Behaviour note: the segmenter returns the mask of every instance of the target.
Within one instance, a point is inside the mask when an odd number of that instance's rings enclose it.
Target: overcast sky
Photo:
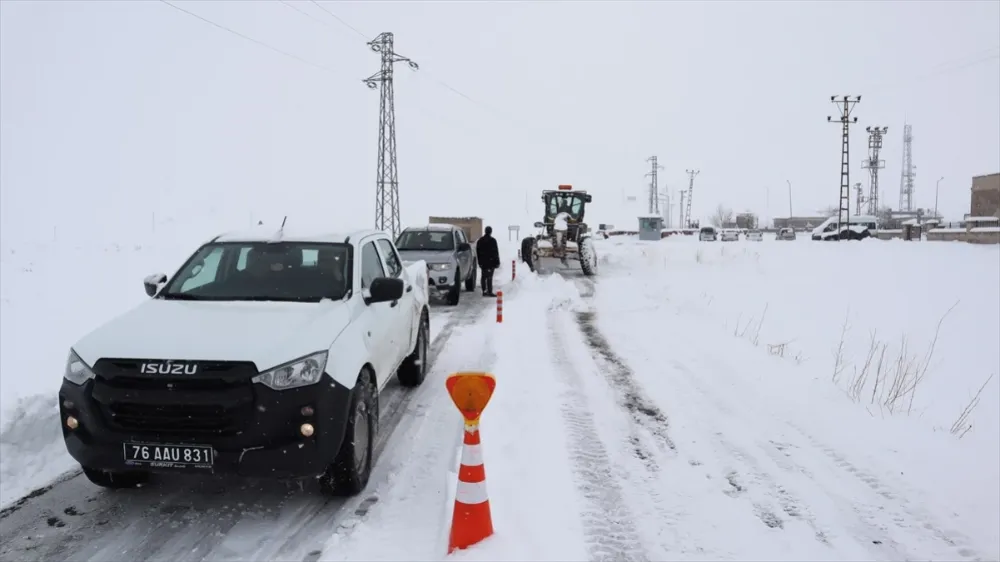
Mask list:
[[[687,183],[685,169],[697,168],[693,215],[706,218],[719,203],[771,217],[788,215],[788,179],[795,214],[809,214],[838,202],[841,130],[825,120],[836,113],[830,95],[862,94],[852,135],[852,182],[868,180],[859,168],[866,152],[865,125],[888,125],[881,182],[887,203],[898,205],[904,118],[913,124],[917,206],[934,207],[934,184],[942,175],[939,209],[951,219],[968,212],[971,176],[1000,171],[1000,1],[784,2],[320,2],[356,32],[310,1],[180,1],[176,5],[291,55],[286,56],[155,1],[1,1],[0,6],[0,234],[6,243],[24,236],[125,238],[130,230],[146,235],[168,218],[213,231],[245,226],[253,219],[328,222],[332,229],[373,225],[379,95],[361,82],[380,67],[361,35],[395,32],[397,52],[420,63],[417,73],[398,64],[395,81],[399,172],[403,224],[420,224],[429,215],[479,215],[499,228],[540,218],[539,191],[566,182],[594,193],[591,222],[626,220],[625,196],[644,198],[648,156],[659,156],[661,185],[675,191]]]

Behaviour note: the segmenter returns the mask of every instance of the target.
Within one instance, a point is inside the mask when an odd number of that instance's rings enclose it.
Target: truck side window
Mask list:
[[[389,240],[385,239],[379,239],[378,243],[386,265],[389,270],[389,276],[394,277],[399,277],[402,272],[402,265],[398,255]]]
[[[457,230],[456,233],[457,243],[459,244],[463,243],[467,243],[467,239],[466,238],[463,230]]]
[[[382,261],[378,253],[374,242],[368,242],[363,246],[361,254],[361,288],[364,289],[370,287],[372,281],[379,277],[384,277],[385,273],[382,265]]]

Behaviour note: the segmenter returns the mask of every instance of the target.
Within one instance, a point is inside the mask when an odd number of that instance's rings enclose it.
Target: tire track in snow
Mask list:
[[[313,481],[289,482],[221,477],[194,478],[167,476],[158,478],[166,481],[162,487],[154,485],[134,490],[100,490],[79,474],[62,477],[37,493],[33,492],[0,514],[0,560],[80,560],[147,559],[155,560],[256,559],[259,552],[285,553],[310,551],[304,557],[314,557],[339,520],[364,514],[379,498],[368,493],[347,500],[321,497]],[[374,449],[379,457],[417,393],[391,382],[381,393],[380,430]],[[465,306],[456,307],[430,345],[429,356],[434,362],[445,348],[456,329],[481,315],[492,301],[477,298]],[[386,477],[379,462],[373,466],[372,483]]]
[[[701,416],[705,419],[700,423],[708,428],[718,428],[706,432],[735,464],[743,466],[730,468],[724,475],[730,487],[722,493],[734,498],[746,495],[750,501],[754,515],[765,525],[772,529],[784,529],[786,523],[778,513],[782,513],[788,518],[800,521],[808,526],[817,541],[830,547],[829,530],[817,521],[815,516],[804,502],[760,465],[756,457],[745,449],[736,445],[729,440],[713,420],[715,416]],[[697,380],[695,374],[679,361],[671,360],[672,365],[677,372],[681,373],[684,384],[711,404],[719,413],[723,414],[729,419],[738,419],[736,413],[716,396],[690,381]],[[764,498],[760,497],[756,492],[758,488],[764,491]],[[780,510],[768,505],[772,499]],[[701,408],[693,407],[692,411],[702,412]]]
[[[669,420],[659,407],[650,399],[637,382],[634,373],[627,363],[614,352],[612,346],[596,325],[596,312],[592,310],[576,313],[576,323],[590,352],[593,360],[615,394],[617,403],[628,413],[633,424],[642,429],[652,437],[661,452],[674,455],[677,448],[669,433]],[[660,468],[651,452],[646,450],[638,430],[628,437],[635,456],[642,460],[649,471],[658,472]],[[581,297],[588,303],[592,303],[596,290],[596,285],[591,279],[583,278],[574,280]]]
[[[851,533],[844,538],[852,541],[877,557],[892,560],[908,560],[924,557],[913,552],[913,545],[921,543],[929,535],[943,542],[952,549],[952,554],[973,560],[977,556],[971,548],[958,546],[950,536],[904,508],[900,512],[899,495],[888,491],[882,486],[870,483],[875,478],[865,471],[849,470],[850,464],[834,450],[821,444],[795,425],[784,421],[781,425],[798,433],[813,447],[805,449],[806,453],[820,453],[842,463],[840,467],[860,480],[862,484],[872,488],[874,502],[854,495],[845,496],[829,483],[823,484],[813,472],[793,461],[790,449],[799,447],[789,443],[757,443],[760,450],[770,457],[777,467],[791,476],[804,476],[807,485],[816,487],[818,492],[833,500],[839,512],[847,515],[848,521],[841,526]],[[807,522],[816,532],[816,539],[829,545],[837,538],[833,530],[819,523],[804,504],[778,483],[776,478],[761,468],[753,456],[726,440],[722,433],[716,432],[717,443],[727,448],[748,467],[753,478],[767,487],[786,513]],[[721,413],[732,419],[738,419],[737,414],[715,394],[693,384],[689,386],[704,397]],[[913,534],[908,540],[896,540],[889,525]],[[674,366],[692,378],[693,374],[677,361]],[[912,519],[917,519],[917,523],[907,523]]]
[[[920,537],[932,537],[951,550],[951,556],[974,560],[982,560],[983,556],[969,546],[969,539],[960,533],[953,531],[946,531],[931,522],[932,517],[920,506],[915,506],[908,500],[907,495],[892,490],[869,471],[858,467],[835,449],[821,442],[795,424],[788,424],[797,432],[848,476],[855,479],[868,488],[879,498],[868,504],[857,502],[852,507],[865,521],[875,519],[873,513],[888,514],[897,528],[910,532]]]
[[[576,313],[576,322],[589,348],[596,363],[616,394],[620,405],[629,413],[635,423],[642,427],[651,434],[663,453],[676,452],[677,448],[669,433],[669,420],[659,407],[649,398],[636,381],[633,371],[612,349],[610,344],[595,325],[596,313],[592,311]]]
[[[561,408],[569,439],[568,445],[577,479],[577,487],[589,506],[581,515],[592,561],[645,561],[649,559],[635,530],[636,520],[626,504],[607,451],[600,438],[586,397],[580,389],[583,383],[571,367],[565,351],[565,341],[557,323],[558,312],[551,312],[548,321],[549,342],[552,353],[552,363],[565,383]]]

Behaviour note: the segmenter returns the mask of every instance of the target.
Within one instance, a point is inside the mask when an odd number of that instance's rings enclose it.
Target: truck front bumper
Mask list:
[[[224,391],[183,390],[172,391],[111,388],[98,378],[79,386],[64,380],[59,393],[60,418],[65,444],[70,455],[84,467],[108,471],[201,472],[284,478],[321,475],[332,464],[345,437],[352,391],[325,374],[318,384],[280,391],[251,383]],[[212,450],[211,462],[194,465],[182,463],[156,462],[161,451],[172,451],[183,458],[185,449]],[[149,461],[128,459],[128,450],[140,445],[151,451]]]

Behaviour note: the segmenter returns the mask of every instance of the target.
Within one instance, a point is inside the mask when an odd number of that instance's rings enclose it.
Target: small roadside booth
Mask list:
[[[661,240],[661,233],[664,223],[664,218],[656,215],[647,215],[638,217],[639,223],[639,240]]]

